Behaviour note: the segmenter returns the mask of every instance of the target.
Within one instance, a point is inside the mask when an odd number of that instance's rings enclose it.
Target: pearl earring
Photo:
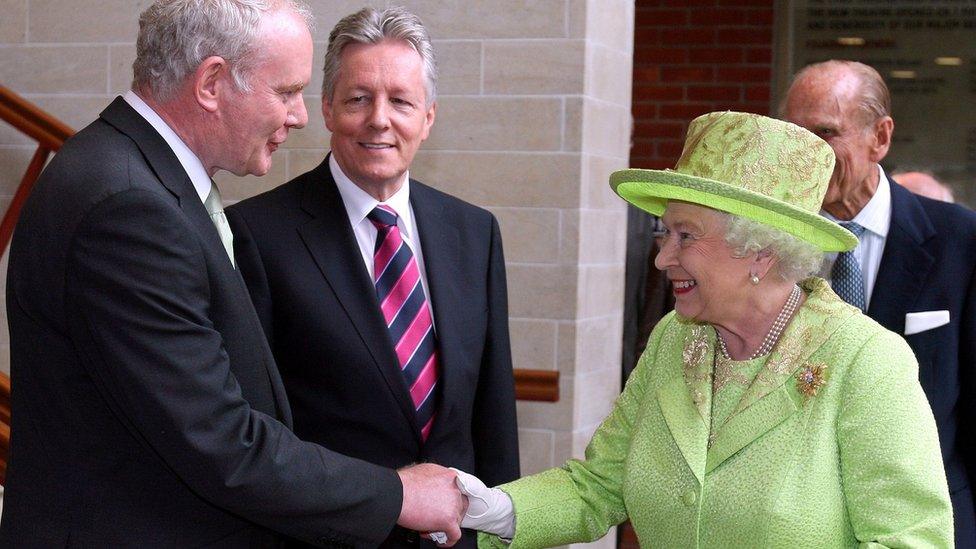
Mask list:
[[[750,282],[754,285],[758,285],[760,281],[759,277],[755,274],[750,275]]]

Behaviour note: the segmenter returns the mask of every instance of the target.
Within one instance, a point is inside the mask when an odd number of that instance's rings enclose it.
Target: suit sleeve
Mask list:
[[[396,472],[346,457],[302,441],[277,420],[250,408],[232,371],[218,327],[212,322],[208,268],[195,230],[175,207],[149,191],[129,190],[108,197],[92,209],[78,227],[68,251],[65,306],[73,321],[70,332],[90,376],[113,412],[127,429],[198,495],[221,508],[278,531],[317,544],[375,545],[382,541],[398,517],[403,491]]]
[[[245,281],[254,306],[265,334],[270,346],[274,350],[273,315],[273,308],[271,294],[262,258],[245,217],[235,209],[229,209],[225,211],[234,236],[234,248],[235,258],[239,272]]]
[[[474,443],[476,475],[490,487],[519,478],[519,458],[513,370],[511,355],[508,319],[506,273],[500,231],[496,219],[491,215],[491,233],[487,291],[489,304],[487,333],[472,417],[472,434]]]
[[[845,390],[837,427],[843,488],[852,527],[861,547],[951,547],[953,539],[952,511],[934,417],[919,383],[917,364],[909,347],[900,337],[881,328],[858,352],[844,382]]]
[[[973,484],[976,483],[976,270],[970,273],[968,286],[962,311],[959,338],[959,354],[958,361],[960,385],[958,404],[961,408],[959,422],[960,432],[956,440],[961,446],[961,451],[970,485],[970,493],[976,494]],[[966,247],[970,254],[976,253],[976,234],[970,232],[971,236]]]

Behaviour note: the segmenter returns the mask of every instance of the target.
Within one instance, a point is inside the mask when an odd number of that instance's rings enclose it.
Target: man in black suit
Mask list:
[[[235,235],[236,256],[275,356],[295,413],[296,434],[334,450],[390,468],[426,460],[472,472],[492,486],[519,477],[513,376],[509,340],[505,272],[499,228],[492,214],[409,178],[408,169],[418,147],[427,136],[435,117],[435,70],[429,36],[417,17],[399,7],[382,10],[366,9],[342,19],[331,32],[324,70],[323,111],[333,150],[318,167],[273,190],[227,209]],[[398,529],[386,542],[386,546],[408,546],[417,541],[416,533]],[[474,534],[466,534],[460,543],[474,546]]]
[[[278,547],[277,531],[317,545],[369,547],[380,543],[396,523],[424,530],[447,530],[449,543],[461,536],[457,525],[465,502],[453,487],[454,472],[431,464],[396,471],[344,456],[298,438],[289,429],[292,417],[285,391],[243,282],[232,262],[230,234],[212,177],[220,168],[241,175],[266,173],[276,146],[308,120],[301,93],[310,76],[312,52],[308,10],[287,0],[266,3],[231,0],[159,0],[141,15],[133,91],[114,101],[98,119],[67,142],[42,175],[20,218],[11,250],[7,288],[13,392],[12,443],[0,537],[3,547]]]
[[[824,214],[841,222],[857,223],[851,229],[860,233],[860,243],[847,260],[847,274],[839,274],[842,257],[834,261],[830,276],[836,280],[853,272],[856,281],[854,301],[883,326],[904,336],[919,360],[920,382],[928,397],[936,419],[954,511],[957,548],[976,548],[976,521],[970,483],[976,473],[976,279],[976,214],[962,207],[917,196],[887,178],[879,164],[889,149],[893,127],[888,90],[877,71],[861,63],[846,61],[829,61],[806,67],[795,76],[782,107],[783,117],[823,137],[834,149],[838,161],[823,206]]]

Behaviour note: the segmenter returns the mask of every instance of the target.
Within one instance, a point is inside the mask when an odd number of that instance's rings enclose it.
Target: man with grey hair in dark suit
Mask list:
[[[309,11],[290,0],[158,0],[141,15],[133,90],[116,100],[93,123],[68,140],[40,178],[20,218],[10,253],[7,300],[11,338],[12,434],[0,543],[4,547],[278,547],[280,533],[320,546],[375,547],[396,524],[422,531],[445,531],[448,545],[460,538],[458,523],[465,504],[450,470],[431,464],[394,470],[350,458],[302,440],[291,431],[292,412],[276,366],[232,255],[233,239],[212,177],[221,169],[238,175],[267,173],[273,151],[308,120],[301,93],[310,78],[312,55]]]

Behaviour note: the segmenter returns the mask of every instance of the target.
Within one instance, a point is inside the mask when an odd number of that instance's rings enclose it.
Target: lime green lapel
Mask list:
[[[809,359],[856,310],[838,299],[824,279],[812,278],[804,281],[801,285],[808,294],[807,300],[784,332],[780,340],[727,421],[719,429],[709,450],[705,472],[710,472],[731,456],[785,420],[802,407],[815,393],[800,377],[806,372],[809,378],[819,383],[825,382],[830,375],[826,364],[813,364]]]
[[[676,375],[668,382],[664,383],[657,391],[658,402],[670,431],[686,462],[700,482],[704,483],[705,464],[711,412],[711,399],[712,369],[714,354],[715,331],[709,327],[693,324],[687,331],[682,350],[682,372],[680,376]]]

